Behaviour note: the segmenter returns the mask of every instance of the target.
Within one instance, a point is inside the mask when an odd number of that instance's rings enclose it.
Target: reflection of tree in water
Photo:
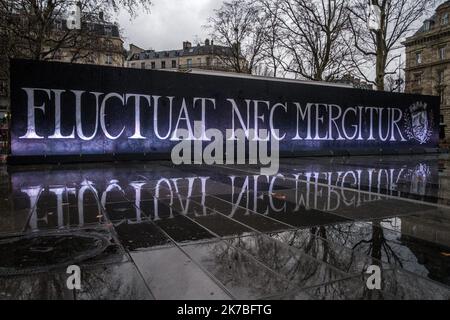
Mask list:
[[[304,252],[314,257],[320,261],[350,274],[354,274],[358,272],[363,273],[368,263],[368,259],[364,259],[362,254],[350,249],[351,244],[353,248],[366,241],[361,242],[359,233],[355,233],[354,225],[343,225],[321,226],[310,228],[308,232],[285,233],[285,236],[290,238],[284,238],[283,241],[293,247],[299,248]],[[368,290],[366,286],[363,278],[344,281],[333,282],[327,285],[312,290],[314,295],[319,298],[332,299],[350,298],[360,299],[384,299],[383,292]],[[372,258],[369,264],[373,264],[381,266],[380,260],[383,240],[386,244],[382,229],[373,227],[370,251],[368,252]],[[356,242],[356,246],[352,244]]]
[[[214,273],[217,278],[226,286],[229,286],[237,288],[245,288],[250,292],[252,296],[259,297],[269,296],[276,292],[284,292],[286,289],[286,284],[270,272],[260,265],[251,261],[251,259],[232,247],[223,245],[213,245],[214,259],[216,269]]]
[[[322,276],[322,283],[338,279],[336,276],[343,278],[342,274],[337,273],[332,267],[336,268],[345,272],[350,272],[355,258],[351,252],[343,247],[334,245],[327,241],[328,239],[327,228],[323,226],[315,227],[309,229],[310,233],[298,231],[291,233],[284,233],[284,238],[282,241],[288,244],[315,258],[322,263],[320,267],[316,267],[315,274],[311,274],[311,278],[315,276],[316,283],[319,284]],[[361,291],[364,291],[363,283],[358,279],[354,279],[349,281],[337,281],[311,289],[309,293],[319,299],[331,299],[366,298]],[[352,235],[348,232],[341,232],[346,229],[336,228],[343,240]],[[324,278],[319,268],[321,268],[327,274]]]
[[[69,290],[65,284],[69,275],[63,270],[56,272],[48,272],[35,274],[31,274],[27,276],[6,277],[0,278],[0,299],[16,299],[20,300],[37,299],[53,300],[58,299],[137,299],[148,298],[145,292],[140,278],[138,278],[132,265],[127,263],[110,266],[100,266],[85,268],[81,267],[82,271],[82,276],[81,280],[82,287],[81,291]],[[11,294],[11,296],[7,296],[6,293]]]
[[[372,233],[370,238],[363,234],[355,233],[355,226],[348,225],[341,225],[313,227],[308,230],[290,231],[271,235],[282,242],[276,241],[263,236],[245,237],[233,240],[232,245],[245,251],[266,265],[271,269],[285,277],[291,285],[301,288],[312,286],[344,278],[345,274],[339,273],[333,267],[352,274],[363,273],[368,264],[381,265],[382,251],[389,250],[398,262],[399,259],[388,243],[379,224],[375,224],[371,227]],[[219,246],[215,251],[217,264],[223,267],[221,271],[228,275],[227,279],[234,282],[237,278],[255,291],[264,291],[265,287],[273,286],[272,280],[274,276],[270,273],[263,273],[267,278],[262,277],[261,266],[248,262],[248,258],[242,260],[242,254],[232,247],[225,247]],[[343,298],[349,295],[358,295],[354,298],[384,298],[379,292],[371,291],[366,288],[364,278],[357,281],[333,282],[318,289],[321,297]],[[357,250],[360,245],[367,245],[362,252]],[[366,259],[362,253],[368,254]],[[355,250],[348,248],[352,246]]]
[[[283,237],[284,245],[262,236],[235,238],[232,243],[235,248],[227,246],[216,245],[212,251],[215,252],[215,263],[218,267],[216,276],[227,284],[233,281],[232,286],[243,286],[260,295],[269,295],[275,291],[282,292],[285,286],[273,273],[264,271],[264,267],[256,263],[249,263],[249,259],[234,248],[243,250],[251,255],[282,277],[292,290],[315,286],[338,279],[336,271],[323,263],[329,261],[340,262],[339,253],[335,251],[325,242],[319,242],[313,236],[305,241],[303,232],[287,232],[277,236]],[[328,297],[345,297],[352,283],[344,284],[336,282],[320,289]],[[303,247],[303,252],[308,251],[310,256],[305,255],[295,248]],[[310,254],[315,253],[314,259]]]
[[[305,230],[285,233],[277,235],[282,242],[307,254],[322,262],[329,264],[345,272],[349,272],[354,262],[352,258],[351,251],[342,246],[337,245],[328,239],[331,235],[331,238],[336,237],[336,230],[342,236],[340,240],[347,241],[344,239],[352,234],[348,232],[342,232],[345,228],[336,228],[333,232],[329,232],[329,227],[319,226]]]
[[[349,266],[354,263],[358,266],[358,270],[363,274],[364,285],[368,276],[364,273],[368,265],[376,265],[380,267],[382,274],[382,292],[375,290],[368,290],[365,284],[363,288],[362,297],[368,299],[380,299],[394,296],[400,298],[424,298],[433,296],[440,297],[443,291],[425,280],[418,281],[416,277],[404,272],[392,271],[396,268],[403,269],[407,263],[409,268],[417,268],[417,272],[421,271],[415,256],[405,245],[397,241],[397,234],[382,227],[382,221],[374,221],[370,224],[357,222],[348,224],[325,226],[310,229],[311,233],[329,241],[329,243],[323,241],[319,243],[329,247],[322,252],[336,252],[328,256],[322,255],[323,261],[334,265],[342,269],[342,266]],[[340,245],[331,245],[328,243],[339,244]]]
[[[371,226],[372,233],[370,239],[361,239],[358,243],[354,244],[352,249],[355,250],[359,249],[358,247],[362,247],[360,251],[366,255],[372,258],[372,265],[382,266],[381,261],[384,260],[390,264],[393,264],[400,267],[403,267],[403,263],[400,257],[389,243],[389,240],[385,238],[384,232],[380,221],[372,221]]]
[[[35,299],[46,299],[50,300],[55,299],[74,299],[71,293],[66,286],[66,276],[62,274],[39,273],[41,274],[31,274],[27,276],[5,277],[0,278],[0,299],[16,299],[20,300]]]
[[[398,249],[392,246],[395,244],[392,240],[385,237],[384,231],[379,221],[375,221],[370,224],[360,223],[352,223],[314,227],[309,229],[311,236],[304,246],[304,250],[325,262],[338,266],[340,270],[348,271],[351,266],[358,260],[368,256],[371,260],[371,264],[381,266],[382,260],[400,267],[404,266],[401,258],[398,253]],[[309,243],[313,241],[314,245]]]

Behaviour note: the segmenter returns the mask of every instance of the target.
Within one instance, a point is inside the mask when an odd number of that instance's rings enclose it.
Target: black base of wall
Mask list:
[[[145,161],[170,160],[170,154],[164,153],[152,153],[150,154],[116,154],[86,155],[63,155],[41,156],[8,156],[7,161],[7,165],[25,165],[48,164],[66,164],[83,163],[106,162]],[[443,152],[438,148],[416,148],[412,149],[395,150],[393,149],[377,149],[343,150],[303,151],[299,152],[280,152],[280,157],[284,158],[295,157],[328,157],[332,156],[336,157],[357,156],[370,156],[393,155],[433,154]]]

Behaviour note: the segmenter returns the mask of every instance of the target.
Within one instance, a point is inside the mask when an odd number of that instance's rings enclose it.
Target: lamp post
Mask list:
[[[398,57],[399,59],[398,76],[398,90],[399,94],[401,92],[401,88],[404,82],[404,81],[401,77],[401,70],[402,64],[401,53]]]

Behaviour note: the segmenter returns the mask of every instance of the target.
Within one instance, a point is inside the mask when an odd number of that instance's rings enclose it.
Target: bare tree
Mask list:
[[[71,7],[76,2],[61,0],[0,0],[0,14],[2,18],[0,22],[0,29],[1,35],[5,53],[9,57],[24,57],[39,60],[53,59],[61,47],[73,48],[75,59],[79,56],[81,50],[93,45],[93,31],[85,26],[80,30],[72,30],[64,27],[65,18]],[[79,2],[83,14],[82,18],[85,23],[93,23],[98,22],[100,13],[105,17],[121,8],[127,9],[130,14],[135,14],[138,7],[149,11],[151,0],[80,0]]]
[[[259,3],[263,12],[263,16],[266,23],[263,34],[264,36],[262,50],[264,58],[263,62],[273,77],[277,77],[279,73],[284,71],[282,67],[283,62],[286,58],[286,49],[281,45],[281,38],[280,38],[282,30],[280,27],[280,21],[279,21],[281,14],[279,1],[269,0],[259,0]]]
[[[344,45],[343,37],[348,27],[346,0],[275,0],[278,4],[280,12],[278,20],[281,32],[280,37],[280,44],[287,50],[288,58],[283,64],[286,70],[292,72],[299,77],[311,80],[332,81],[348,70],[348,47]]]
[[[391,65],[395,63],[397,56],[394,56],[394,51],[399,48],[402,39],[410,34],[413,29],[413,24],[426,14],[435,1],[431,0],[371,0],[372,4],[379,8],[379,17],[374,17],[380,22],[377,30],[369,30],[370,11],[367,5],[371,2],[367,0],[352,0],[351,4],[349,8],[350,12],[349,18],[352,34],[350,45],[356,49],[352,55],[353,63],[358,73],[368,82],[375,84],[378,90],[385,90],[385,76],[394,74],[397,70],[391,70]],[[375,66],[375,80],[369,79],[367,69],[372,70]]]
[[[212,37],[216,43],[225,47],[227,47],[216,53],[220,60],[236,72],[241,73],[252,73],[254,69],[263,58],[262,49],[264,38],[264,29],[265,23],[260,6],[249,0],[233,0],[230,2],[225,2],[220,9],[216,10],[214,16],[209,19],[207,27],[210,29]]]

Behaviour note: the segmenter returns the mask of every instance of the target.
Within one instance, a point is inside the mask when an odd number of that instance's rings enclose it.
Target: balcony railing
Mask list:
[[[213,64],[201,63],[195,63],[191,64],[180,64],[178,67],[179,70],[199,69],[218,71],[225,71],[229,72],[233,71],[233,68],[229,67],[229,66]]]

